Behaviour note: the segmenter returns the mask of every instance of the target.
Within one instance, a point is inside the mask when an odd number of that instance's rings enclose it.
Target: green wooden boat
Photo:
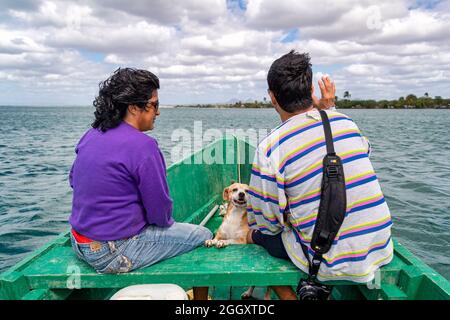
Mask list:
[[[115,275],[107,274],[98,274],[87,264],[77,259],[71,248],[68,230],[30,255],[30,256],[0,275],[0,299],[108,299],[118,290],[127,286],[138,284],[167,283],[177,284],[185,289],[208,286],[209,292],[213,299],[240,299],[240,294],[249,286],[257,286],[263,294],[265,285],[289,285],[296,286],[302,274],[291,262],[271,257],[258,245],[235,245],[221,249],[201,247],[183,255],[166,260],[149,267],[124,274]],[[177,221],[200,223],[215,206],[222,203],[221,195],[224,187],[230,184],[231,180],[248,182],[254,147],[245,142],[234,137],[226,137],[214,142],[180,162],[172,165],[167,171],[171,194],[174,200],[174,216]],[[395,240],[395,256],[392,262],[381,269],[378,285],[357,284],[348,282],[331,282],[334,286],[332,299],[389,299],[414,300],[419,299],[450,300],[450,283],[443,277],[416,257]],[[217,229],[222,220],[217,211],[205,225],[213,231]]]

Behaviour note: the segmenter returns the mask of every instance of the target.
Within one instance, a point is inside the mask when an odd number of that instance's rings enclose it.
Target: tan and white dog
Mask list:
[[[222,248],[231,244],[247,244],[247,235],[249,231],[247,215],[247,198],[248,184],[233,183],[223,191],[223,199],[227,202],[221,207],[221,211],[226,211],[223,221],[216,234],[213,240],[205,240],[205,246],[210,247]],[[252,286],[240,296],[244,299],[247,299],[251,297],[255,288],[256,287]],[[264,296],[264,300],[270,300],[271,291],[269,286]]]
[[[247,215],[247,198],[248,184],[233,183],[223,191],[223,199],[228,202],[225,214],[222,223],[217,232],[213,240],[205,240],[205,246],[210,247],[222,248],[231,244],[247,244],[247,234],[249,230]]]

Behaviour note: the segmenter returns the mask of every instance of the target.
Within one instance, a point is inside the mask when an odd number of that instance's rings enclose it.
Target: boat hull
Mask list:
[[[256,245],[235,245],[221,249],[200,247],[188,253],[163,261],[152,266],[124,274],[115,275],[98,274],[87,264],[77,259],[71,248],[68,230],[36,251],[0,276],[0,299],[108,299],[118,290],[124,287],[137,284],[160,283],[175,283],[186,289],[203,286],[210,286],[210,293],[214,299],[238,299],[247,286],[259,286],[254,295],[262,297],[267,285],[296,285],[301,277],[305,276],[290,262],[272,257],[262,248]],[[209,145],[183,160],[169,167],[167,173],[171,195],[174,201],[174,220],[199,224],[214,206],[222,203],[221,195],[224,187],[235,181],[249,182],[254,146],[233,137],[226,137]],[[450,283],[435,271],[394,240],[394,257],[391,263],[382,267],[376,282],[369,284],[357,284],[343,281],[328,283],[334,285],[332,299],[389,299],[413,300],[417,299],[450,300]],[[222,218],[216,213],[205,225],[213,231],[217,230]]]

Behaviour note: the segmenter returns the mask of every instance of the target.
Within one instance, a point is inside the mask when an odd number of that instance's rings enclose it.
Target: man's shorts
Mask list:
[[[253,230],[252,235],[252,239],[254,243],[260,245],[266,249],[270,255],[279,258],[290,260],[288,255],[283,244],[281,236],[281,232],[276,235],[270,235],[264,234],[258,230]]]

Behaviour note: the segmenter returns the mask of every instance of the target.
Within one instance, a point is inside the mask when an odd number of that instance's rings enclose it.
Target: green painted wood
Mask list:
[[[264,249],[256,245],[236,245],[221,249],[201,247],[190,252],[161,262],[152,266],[129,273],[116,275],[106,275],[98,274],[89,266],[76,258],[70,247],[59,247],[38,259],[35,264],[31,265],[23,271],[27,278],[32,288],[38,288],[45,285],[49,288],[67,288],[68,278],[74,275],[66,270],[71,266],[78,265],[80,273],[80,283],[82,288],[119,288],[130,285],[142,283],[175,283],[186,286],[213,286],[228,285],[237,286],[289,284],[298,281],[300,274],[294,265],[289,262],[269,256]]]
[[[80,283],[82,288],[121,288],[129,285],[145,283],[176,283],[183,286],[221,286],[226,285],[237,286],[296,285],[301,274],[293,264],[284,260],[271,257],[261,247],[254,245],[240,245],[232,246],[221,249],[201,247],[189,253],[164,261],[153,266],[126,274],[114,275],[99,275],[91,267],[77,259],[69,245],[59,246],[43,255],[33,264],[22,270],[32,288],[46,287],[51,288],[67,288],[67,282],[72,273],[67,272],[68,268],[75,265],[80,268]],[[401,289],[395,290],[391,289],[410,267],[401,259],[396,257],[391,264],[382,269],[382,276],[386,271],[389,275],[397,270],[398,277],[386,276],[390,281],[382,280],[382,288],[377,290],[371,290],[362,285],[358,285],[367,299],[394,299],[405,298],[404,294],[400,294]],[[219,226],[221,218],[216,215],[207,226]],[[444,290],[442,295],[433,296],[441,299],[446,298]],[[414,298],[411,292],[408,292],[407,298]],[[344,285],[343,281],[333,283],[337,285]],[[412,281],[411,275],[407,280]],[[428,287],[432,287],[429,283]]]
[[[224,188],[229,185],[231,180],[236,180],[237,172],[237,164],[234,157],[236,149],[236,144],[233,138],[228,138],[212,143],[183,160],[170,166],[167,171],[167,177],[171,195],[174,200],[174,217],[176,221],[183,221],[192,220],[191,216],[209,200],[214,196],[221,195]],[[231,163],[225,162],[227,157],[231,159]]]
[[[231,292],[233,287],[227,286],[214,286],[209,289],[209,296],[214,297],[214,300],[230,300],[231,298]]]
[[[414,299],[421,300],[449,300],[448,282],[445,283],[445,279],[441,279],[440,277],[436,277],[426,274],[428,275],[424,275],[422,281],[420,285],[417,289],[414,295]]]
[[[36,259],[41,255],[57,246],[66,244],[70,242],[70,240],[67,236],[67,230],[58,235],[54,240],[49,242],[33,252],[4,273],[0,275],[0,281],[11,272],[16,272],[20,271],[27,266],[33,263],[35,259]]]
[[[86,288],[84,289],[80,289],[72,290],[72,293],[66,298],[69,300],[108,300],[119,290],[121,289],[117,288],[107,288],[101,289],[97,288],[91,289],[93,288]]]
[[[19,299],[30,291],[31,287],[30,287],[26,277],[22,273],[15,270],[11,270],[1,275],[0,280],[0,300]]]
[[[22,300],[64,300],[68,298],[72,293],[72,290],[68,290],[62,289],[58,290],[42,289],[37,289],[35,290],[29,291],[27,294],[22,297]]]
[[[30,291],[21,298],[23,300],[50,300],[49,295],[50,290],[46,289],[35,289],[37,290],[32,290]]]
[[[362,294],[360,290],[356,289],[354,285],[340,285],[342,286],[338,286],[334,287],[331,293],[331,299],[334,300],[366,300],[366,297]]]
[[[404,292],[397,286],[392,284],[387,284],[382,286],[381,294],[381,298],[384,300],[406,300],[408,299],[408,295]]]
[[[260,286],[260,291],[264,292],[264,287],[271,285],[289,285],[296,286],[300,277],[305,276],[290,262],[272,257],[261,247],[254,245],[236,245],[221,249],[200,247],[186,254],[164,261],[152,266],[125,274],[113,275],[99,275],[87,264],[77,259],[70,246],[69,235],[66,231],[0,276],[0,299],[63,299],[108,299],[116,290],[130,285],[148,283],[175,283],[185,288],[196,286],[209,286],[218,299],[236,299],[240,297],[240,290],[252,285]],[[221,196],[224,187],[230,184],[232,179],[237,181],[239,172],[242,182],[249,182],[252,156],[255,148],[232,137],[216,141],[188,158],[169,167],[167,174],[171,194],[174,200],[174,215],[176,220],[194,223],[199,223],[214,205],[222,202]],[[335,285],[332,299],[450,299],[450,285],[448,281],[412,254],[400,244],[394,241],[395,253],[393,261],[388,265],[383,267],[380,274],[381,284],[377,289],[370,289],[366,286],[344,281],[327,283]],[[217,213],[206,226],[215,232],[222,220]],[[74,276],[79,276],[80,289],[68,290]],[[239,155],[242,163],[238,162],[237,145],[240,149]],[[226,159],[230,162],[222,163],[216,159]],[[208,164],[214,157],[217,163]]]
[[[199,209],[196,211],[190,216],[184,220],[182,221],[186,223],[199,224],[203,219],[212,209],[220,200],[220,196],[216,195],[205,204]]]

